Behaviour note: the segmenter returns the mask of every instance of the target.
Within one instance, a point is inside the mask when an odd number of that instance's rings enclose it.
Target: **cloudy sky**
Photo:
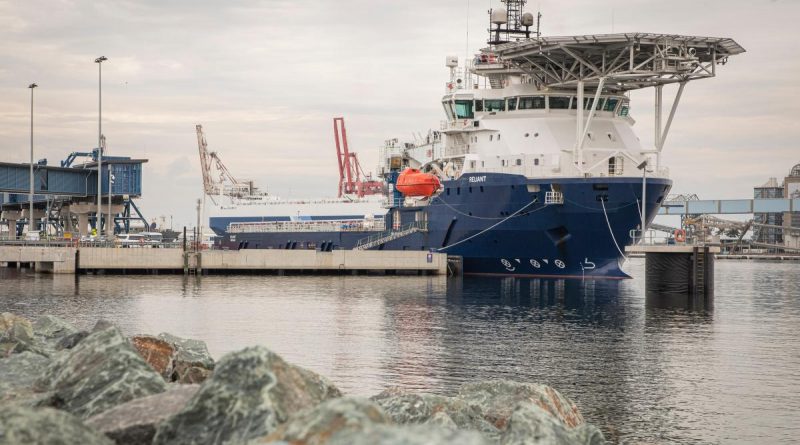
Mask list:
[[[0,161],[28,162],[29,83],[35,82],[36,156],[55,163],[71,151],[91,149],[97,141],[97,65],[92,61],[101,54],[110,58],[103,66],[103,115],[109,153],[147,159],[142,207],[148,218],[173,215],[175,226],[191,223],[201,188],[194,124],[204,124],[209,144],[238,176],[251,178],[273,193],[291,197],[334,195],[337,176],[331,117],[345,115],[351,144],[367,169],[373,170],[383,139],[407,136],[436,126],[443,117],[439,101],[447,75],[444,56],[476,51],[486,39],[487,8],[500,5],[498,0],[313,1],[255,0],[208,1],[170,0],[144,1],[0,0]],[[671,169],[675,192],[694,192],[705,198],[751,197],[752,187],[772,176],[783,177],[800,159],[800,61],[793,48],[800,40],[800,0],[710,0],[702,1],[588,0],[530,1],[528,10],[542,10],[544,35],[559,35],[638,31],[733,37],[748,51],[720,69],[716,79],[693,82],[687,88],[665,149],[664,161]],[[643,143],[652,144],[652,90],[634,93],[632,115]]]

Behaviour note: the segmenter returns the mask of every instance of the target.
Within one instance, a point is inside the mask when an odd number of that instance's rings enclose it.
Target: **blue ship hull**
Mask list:
[[[443,182],[444,190],[426,206],[390,208],[385,217],[387,227],[402,227],[415,222],[423,222],[428,230],[415,232],[373,248],[385,250],[433,250],[463,257],[464,274],[531,276],[628,278],[620,268],[624,247],[632,242],[631,231],[639,228],[641,221],[640,206],[643,180],[635,178],[565,178],[529,179],[519,175],[487,173],[463,175],[460,179]],[[284,232],[236,234],[234,239],[224,233],[229,219],[211,218],[211,228],[223,236],[222,244],[232,248],[352,249],[361,240],[375,232]],[[647,179],[646,205],[647,225],[655,218],[661,203],[671,188],[672,182],[667,179]],[[564,203],[546,204],[545,194],[551,191],[561,191]]]

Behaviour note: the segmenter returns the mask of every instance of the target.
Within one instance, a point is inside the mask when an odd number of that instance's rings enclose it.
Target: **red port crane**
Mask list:
[[[372,179],[371,175],[365,174],[358,160],[356,153],[349,151],[345,125],[343,117],[336,117],[333,119],[335,140],[340,179],[339,178],[338,197],[352,194],[362,197],[366,195],[376,195],[384,193],[384,186],[382,181]]]

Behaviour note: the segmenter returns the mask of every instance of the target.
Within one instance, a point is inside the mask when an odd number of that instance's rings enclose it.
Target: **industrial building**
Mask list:
[[[34,191],[33,200],[34,208],[32,216],[29,209],[30,177],[30,164],[0,163],[0,238],[19,238],[26,232],[32,234],[43,232],[62,238],[79,238],[93,234],[106,236],[129,231],[132,220],[146,221],[134,202],[142,193],[142,166],[148,160],[102,155],[100,218],[97,209],[98,175],[97,148],[89,152],[73,152],[58,166],[48,166],[46,160],[39,161],[33,168]],[[77,158],[88,158],[85,163],[75,164]]]
[[[770,212],[754,213],[754,222],[761,225],[754,225],[752,241],[772,246],[767,249],[772,253],[779,251],[782,246],[792,248],[800,248],[800,212],[795,211],[791,212]],[[795,199],[800,198],[800,164],[796,164],[791,170],[788,176],[784,178],[783,182],[779,183],[776,177],[770,178],[765,184],[754,188],[754,199]]]

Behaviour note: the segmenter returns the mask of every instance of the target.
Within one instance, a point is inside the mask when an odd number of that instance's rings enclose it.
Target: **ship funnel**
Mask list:
[[[498,8],[491,11],[491,24],[503,24],[507,23],[508,19],[508,14],[505,8]]]

